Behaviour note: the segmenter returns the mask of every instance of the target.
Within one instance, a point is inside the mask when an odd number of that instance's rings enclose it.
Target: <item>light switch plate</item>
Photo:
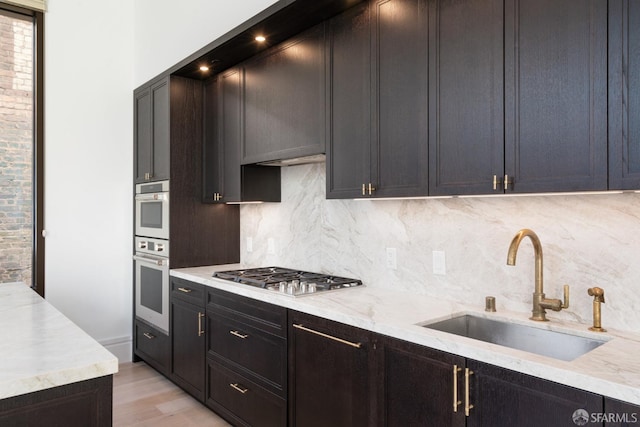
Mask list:
[[[386,248],[386,264],[388,268],[395,270],[397,269],[397,252],[396,248]]]
[[[445,251],[433,251],[433,273],[437,275],[446,275],[446,268]]]

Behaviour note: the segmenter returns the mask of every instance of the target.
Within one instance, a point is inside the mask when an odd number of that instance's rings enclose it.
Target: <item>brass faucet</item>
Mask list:
[[[535,232],[529,229],[521,229],[512,240],[508,252],[507,265],[514,266],[516,263],[516,256],[519,245],[524,237],[529,237],[533,244],[535,256],[535,289],[533,295],[533,306],[531,320],[540,321],[547,321],[545,309],[550,309],[554,311],[560,311],[561,309],[569,307],[569,289],[568,285],[564,285],[564,302],[558,299],[546,299],[543,289],[543,254],[541,242]]]
[[[599,332],[606,332],[606,329],[602,328],[601,319],[601,303],[605,303],[604,294],[604,290],[598,287],[588,288],[588,295],[594,297],[593,306],[593,326],[589,328],[589,330]]]

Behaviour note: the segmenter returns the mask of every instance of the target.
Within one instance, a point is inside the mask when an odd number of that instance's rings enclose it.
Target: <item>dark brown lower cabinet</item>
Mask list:
[[[406,342],[385,337],[381,339],[378,350],[379,382],[379,426],[413,426],[526,427],[530,426],[563,427],[574,425],[573,417],[578,409],[585,410],[588,414],[601,413],[603,409],[602,396],[491,365]]]
[[[207,371],[206,375],[207,387],[206,405],[237,426],[272,427],[287,427],[287,338],[286,329],[287,309],[215,289],[208,289],[207,294],[207,316],[206,320],[207,340]]]
[[[601,417],[604,421],[604,427],[627,427],[640,425],[640,406],[634,405],[628,403],[605,397],[604,400],[604,413]]]
[[[465,419],[462,394],[463,389],[457,386],[456,377],[462,378],[465,358],[442,352],[411,343],[383,336],[378,347],[379,395],[378,399],[380,403],[378,408],[379,426],[394,427],[421,426],[436,426],[440,427],[457,426],[465,426]],[[460,400],[455,412],[453,406],[454,394],[459,395],[456,400]],[[454,375],[454,366],[460,369]]]
[[[373,425],[375,402],[372,385],[373,375],[370,360],[375,343],[372,339],[373,333],[328,320],[296,312],[290,312],[289,327],[289,425],[300,427],[369,427]]]
[[[574,425],[602,425],[602,423],[596,424],[581,424],[573,423],[578,410],[584,410],[587,414],[603,412],[603,400],[602,396],[574,388],[491,365],[467,359],[466,368],[470,371],[469,388],[469,404],[473,406],[467,419],[467,426],[506,427],[535,427],[539,426],[552,427],[564,427]]]
[[[287,423],[287,401],[257,384],[236,370],[232,370],[209,358],[207,362],[207,371],[208,393],[206,404],[215,411],[235,425],[246,427],[285,427]]]
[[[205,392],[205,361],[206,351],[204,330],[205,318],[204,307],[199,307],[191,304],[172,300],[171,305],[171,335],[173,343],[172,348],[172,368],[171,379],[177,384],[199,400],[204,402]]]
[[[155,328],[136,318],[135,325],[135,336],[134,347],[135,356],[142,358],[148,364],[164,375],[169,376],[170,370],[171,348],[171,343],[168,335],[161,332]]]
[[[112,392],[113,384],[112,375],[93,379],[79,382],[5,399],[0,399],[0,426],[8,427],[112,427]]]

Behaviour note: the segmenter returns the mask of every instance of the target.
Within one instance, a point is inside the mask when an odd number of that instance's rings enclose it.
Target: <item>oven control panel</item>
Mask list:
[[[169,257],[169,244],[168,240],[158,239],[143,237],[135,237],[135,248],[136,252],[143,253],[152,254],[167,257]]]

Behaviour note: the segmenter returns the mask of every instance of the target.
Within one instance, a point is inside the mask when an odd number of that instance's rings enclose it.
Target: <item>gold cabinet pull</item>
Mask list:
[[[155,337],[155,336],[147,332],[144,332],[143,334],[146,338],[150,339],[154,339]]]
[[[361,343],[356,343],[349,341],[336,337],[311,329],[307,328],[300,324],[293,324],[293,327],[325,338],[333,340],[352,347],[357,348],[361,348]]]
[[[465,416],[469,416],[470,414],[470,410],[475,406],[471,404],[470,405],[469,390],[469,377],[475,373],[468,368],[465,368]]]
[[[230,387],[243,394],[247,393],[250,390],[239,385],[239,384],[240,383],[229,383]]]
[[[243,334],[238,331],[237,331],[232,330],[228,332],[233,335],[242,339],[245,339],[249,337],[249,335],[247,334]]]
[[[501,184],[501,180],[499,179],[497,175],[493,175],[493,190],[498,190],[498,185]]]
[[[457,366],[458,365],[453,365],[453,412],[457,412],[458,406],[463,402],[460,400],[458,400],[458,372],[462,370],[463,369]]]
[[[187,288],[181,287],[179,287],[178,290],[184,293],[191,293],[192,291],[192,290]]]
[[[509,180],[509,177],[506,173],[504,176],[504,190],[508,190],[509,188],[509,184],[513,184],[513,180]]]
[[[198,312],[198,335],[199,337],[203,335],[205,332],[202,327],[202,319],[204,318],[205,314],[206,313]]]
[[[362,195],[365,196],[366,194],[366,184],[363,183],[362,186]]]
[[[368,194],[371,196],[373,192],[374,191],[376,190],[375,187],[372,186],[372,183],[369,183],[368,186]]]

